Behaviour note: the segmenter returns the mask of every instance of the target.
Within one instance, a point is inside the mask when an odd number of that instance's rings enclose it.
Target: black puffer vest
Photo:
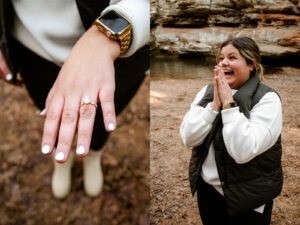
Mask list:
[[[192,152],[192,156],[190,162],[189,173],[191,189],[193,196],[197,189],[198,180],[201,171],[202,165],[208,153],[209,147],[212,141],[214,145],[217,168],[228,210],[229,215],[233,215],[237,213],[257,208],[273,199],[280,194],[283,182],[283,177],[281,163],[281,138],[280,136],[274,145],[269,149],[248,162],[243,164],[237,164],[230,156],[227,152],[224,142],[222,132],[223,125],[220,113],[216,119],[210,132],[201,145],[194,148]],[[258,76],[253,76],[243,84],[233,97],[239,107],[239,109],[248,119],[250,116],[250,112],[254,105],[258,103],[261,98],[268,92],[274,92],[274,90],[261,83]],[[213,94],[214,88],[212,83],[207,88],[205,95],[198,104],[204,108],[208,103],[213,101]]]

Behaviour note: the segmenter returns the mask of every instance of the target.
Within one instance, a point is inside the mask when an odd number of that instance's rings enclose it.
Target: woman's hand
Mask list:
[[[46,117],[42,142],[42,152],[45,154],[50,154],[54,148],[57,135],[59,134],[57,147],[55,157],[57,161],[62,163],[66,161],[71,147],[78,121],[77,155],[82,157],[88,154],[93,128],[96,110],[95,104],[81,104],[85,98],[89,98],[91,103],[98,103],[100,100],[102,109],[105,127],[108,132],[114,131],[116,126],[116,120],[114,102],[115,81],[114,70],[114,61],[120,54],[120,47],[118,43],[107,38],[103,33],[98,30],[96,26],[92,26],[76,43],[66,61],[62,67],[54,84],[47,97],[45,112],[42,114]]]
[[[0,51],[0,79],[8,83],[13,84],[17,86],[23,86],[23,83],[20,81],[18,81],[15,83],[12,81],[13,77],[12,73],[8,67],[8,66],[4,57],[1,50]]]
[[[225,74],[221,65],[222,64],[219,64],[216,66],[218,75],[217,77],[217,81],[218,93],[221,104],[223,106],[227,105],[230,102],[234,101],[233,98],[231,89],[228,84],[225,77]]]
[[[218,87],[218,81],[217,83],[218,77],[218,71],[217,67],[215,67],[214,72],[214,98],[212,103],[211,106],[214,110],[218,111],[220,109],[221,105],[220,98],[219,100]]]

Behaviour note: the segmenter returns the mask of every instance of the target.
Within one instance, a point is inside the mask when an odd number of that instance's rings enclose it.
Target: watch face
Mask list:
[[[234,107],[238,106],[237,105],[236,102],[230,102],[229,105],[231,108]]]
[[[104,25],[111,29],[114,33],[118,33],[124,29],[129,25],[129,22],[115,12],[114,11],[110,11],[104,15],[99,19]]]

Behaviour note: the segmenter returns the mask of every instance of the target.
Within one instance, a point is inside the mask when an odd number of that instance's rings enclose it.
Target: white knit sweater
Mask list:
[[[221,111],[223,124],[223,137],[228,154],[234,159],[236,163],[242,164],[248,162],[252,159],[265,151],[275,144],[281,132],[282,126],[282,114],[281,101],[277,94],[273,92],[270,92],[265,94],[250,112],[250,118],[248,119],[240,112],[238,107],[233,108]],[[198,93],[189,110],[184,117],[183,121],[180,128],[180,135],[185,146],[192,147],[200,145],[211,130],[214,121],[219,112],[212,110],[210,103],[204,108],[198,105],[205,93],[207,86]],[[209,148],[208,154],[202,166],[202,170],[201,174],[204,180],[209,184],[214,186],[217,191],[223,195],[220,181],[216,165],[214,147],[212,142]],[[262,212],[265,206],[261,206],[255,211]],[[233,96],[238,90],[232,90]]]
[[[25,46],[43,58],[60,66],[63,64],[75,43],[85,31],[82,23],[80,17],[75,0],[41,0],[37,1],[29,0],[11,0],[16,14],[14,21],[14,27],[10,31],[13,36]],[[127,53],[121,57],[127,57],[132,55],[141,47],[148,43],[150,38],[150,0],[111,0],[109,5],[103,12],[99,12],[99,15],[108,10],[114,10],[125,17],[133,25],[133,36],[131,45]]]

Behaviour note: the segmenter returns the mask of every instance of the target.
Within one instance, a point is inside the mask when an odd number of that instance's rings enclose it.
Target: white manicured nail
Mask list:
[[[83,147],[82,145],[78,147],[76,151],[77,153],[77,154],[81,155],[85,153],[85,150],[84,145]]]
[[[40,114],[40,116],[44,116],[46,113],[46,109],[43,109]]]
[[[59,161],[63,160],[64,158],[64,153],[62,152],[58,152],[60,153],[56,154],[55,159]]]
[[[9,73],[9,74],[6,75],[6,79],[7,81],[11,81],[13,79],[13,75]]]
[[[48,145],[44,145],[42,149],[42,153],[44,154],[48,154],[50,151],[50,146]]]
[[[113,131],[115,128],[115,126],[111,123],[108,125],[108,129],[111,131]]]

